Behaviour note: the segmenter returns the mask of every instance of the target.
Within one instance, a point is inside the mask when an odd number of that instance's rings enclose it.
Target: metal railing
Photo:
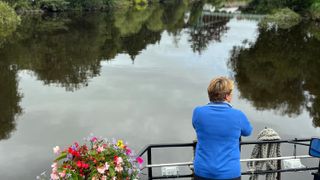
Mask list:
[[[297,155],[297,145],[304,146],[309,146],[311,138],[305,139],[300,139],[294,138],[296,139],[284,140],[262,141],[240,141],[240,151],[242,146],[247,145],[251,145],[271,143],[282,143],[293,144],[293,156],[272,157],[270,158],[246,159],[241,159],[240,162],[261,161],[277,160],[279,169],[275,170],[261,170],[255,171],[249,170],[241,173],[241,175],[265,174],[270,173],[293,172],[313,170],[318,170],[318,166],[316,167],[309,167],[289,169],[281,169],[281,160],[288,159],[298,159],[313,158],[308,155]],[[191,167],[193,164],[193,162],[166,163],[164,164],[152,164],[152,149],[167,148],[188,147],[192,147],[194,154],[197,142],[195,141],[191,143],[182,143],[160,144],[151,144],[144,147],[138,154],[139,156],[147,155],[147,164],[141,169],[148,169],[148,179],[154,179],[177,178],[192,177],[194,176],[193,172],[190,174],[171,176],[153,176],[152,168],[160,167],[175,166],[187,166]],[[281,177],[279,173],[279,177]]]

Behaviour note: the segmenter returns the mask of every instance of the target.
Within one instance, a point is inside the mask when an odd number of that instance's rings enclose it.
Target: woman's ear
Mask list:
[[[225,99],[225,101],[229,102],[230,104],[232,99],[232,94],[230,93],[228,94],[226,94]]]

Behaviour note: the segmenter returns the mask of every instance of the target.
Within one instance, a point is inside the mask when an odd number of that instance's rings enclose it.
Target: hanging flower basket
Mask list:
[[[62,150],[57,146],[53,148],[54,152],[58,156],[52,165],[52,171],[50,177],[53,180],[124,180],[128,180],[139,179],[141,164],[143,163],[143,159],[134,155],[129,147],[121,140],[110,142],[105,139],[100,139],[96,137],[91,137],[86,140],[89,145],[86,144],[80,145],[76,142],[69,147]]]

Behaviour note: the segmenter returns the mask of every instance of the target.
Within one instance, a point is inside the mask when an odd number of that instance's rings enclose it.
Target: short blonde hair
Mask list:
[[[212,102],[220,102],[225,101],[225,98],[227,94],[228,96],[232,92],[234,85],[233,81],[225,77],[217,77],[219,78],[212,79],[209,85],[207,90],[208,92],[209,100]]]

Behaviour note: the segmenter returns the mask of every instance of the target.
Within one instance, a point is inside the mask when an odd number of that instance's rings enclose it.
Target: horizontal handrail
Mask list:
[[[273,173],[290,172],[296,172],[305,171],[316,170],[319,168],[317,167],[307,167],[303,168],[296,168],[288,169],[272,170],[254,171],[250,171],[242,172],[241,175],[259,175]],[[190,175],[184,175],[166,176],[156,176],[151,179],[161,179],[176,178],[180,178],[191,177],[195,176],[192,174],[188,174]]]
[[[190,143],[182,143],[152,144],[145,146],[138,154],[139,156],[143,156],[147,151],[147,165],[142,168],[143,169],[148,169],[148,179],[161,179],[165,177],[154,177],[152,174],[152,168],[156,167],[173,166],[189,166],[193,165],[193,162],[182,162],[176,163],[156,164],[152,164],[152,149],[157,148],[183,147],[192,147],[194,153],[196,150],[197,141],[195,140],[194,142]],[[268,158],[246,159],[241,159],[240,162],[261,161],[265,161],[276,160],[280,163],[280,160],[289,159],[295,159],[312,158],[312,157],[308,155],[304,155],[296,156],[296,145],[310,146],[310,143],[305,143],[311,141],[311,138],[304,138],[299,139],[295,138],[295,139],[280,140],[250,141],[241,141],[240,139],[240,150],[243,145],[254,145],[272,143],[284,143],[293,144],[294,146],[294,151],[293,156],[278,157]],[[294,171],[313,170],[317,168],[315,167],[306,167],[308,168],[303,168],[291,170],[282,169],[275,171],[274,170],[271,172],[287,172]],[[267,171],[263,171],[262,173],[269,173]],[[251,174],[255,174],[257,173],[251,172],[249,173]]]
[[[279,140],[261,141],[242,141],[241,140],[240,145],[249,145],[258,144],[275,143],[286,143],[302,145],[309,146],[309,144],[299,143],[302,142],[306,142],[311,140],[311,138],[300,138],[302,139],[297,139]],[[190,143],[175,143],[157,144],[150,144],[144,147],[138,154],[140,156],[141,156],[150,148],[158,148],[177,147],[192,147],[196,146],[197,141]]]
[[[304,142],[311,141],[311,138],[304,138],[302,139],[296,139],[280,140],[270,140],[260,141],[262,140],[256,141],[242,141],[241,140],[240,145],[260,144],[273,143],[285,143],[296,144],[309,146],[308,144],[300,143],[298,142]]]
[[[176,166],[184,166],[193,165],[193,162],[182,162],[178,163],[171,163],[157,164],[147,165],[142,168],[142,170],[146,168],[161,167]]]
[[[241,175],[250,175],[257,174],[255,175],[264,174],[274,173],[289,172],[296,172],[303,171],[318,170],[318,167],[307,167],[303,168],[294,168],[286,169],[270,170],[263,170],[249,171],[251,170],[243,172],[242,171]]]
[[[261,158],[245,159],[241,159],[240,162],[247,162],[262,161],[278,160],[294,159],[300,159],[313,158],[315,158],[309,155],[299,155],[297,156],[285,156],[279,157],[265,158]]]
[[[286,156],[280,157],[264,158],[246,159],[241,159],[240,162],[246,162],[263,161],[279,160],[294,159],[298,159],[315,158],[309,155],[300,155],[298,156]],[[190,162],[171,163],[156,164],[148,165],[147,165],[142,168],[142,169],[149,168],[159,167],[172,166],[188,166],[193,165],[193,162],[190,161]]]

